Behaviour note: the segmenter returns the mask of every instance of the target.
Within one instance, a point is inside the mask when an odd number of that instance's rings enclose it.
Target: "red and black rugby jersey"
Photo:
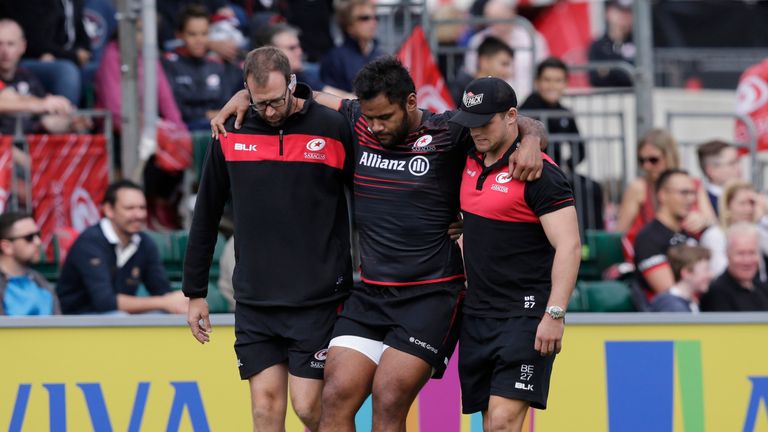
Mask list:
[[[659,268],[669,267],[667,255],[668,250],[672,247],[680,245],[697,245],[698,243],[692,235],[683,230],[675,232],[655,218],[639,231],[635,240],[634,248],[635,254],[634,258],[636,270],[636,276],[640,285],[646,292],[650,296],[654,294],[644,277]]]
[[[421,125],[401,144],[392,148],[383,147],[369,129],[357,101],[344,101],[339,109],[353,126],[355,136],[354,211],[356,227],[359,231],[363,281],[372,284],[402,286],[423,284],[464,278],[460,249],[447,235],[448,225],[457,218],[459,208],[459,190],[463,161],[471,142],[468,131],[448,121],[454,113],[433,114],[424,110]]]
[[[551,289],[551,275],[554,251],[544,232],[539,217],[574,204],[573,192],[565,175],[546,154],[542,153],[544,164],[542,176],[537,181],[527,182],[512,179],[508,174],[508,157],[517,147],[520,138],[499,161],[488,167],[483,166],[483,155],[473,151],[466,159],[461,186],[461,206],[464,217],[464,258],[467,271],[468,289],[463,311],[471,315],[500,318],[516,316],[543,316]]]
[[[226,201],[231,195],[234,219],[236,265],[233,278],[236,301],[255,306],[307,306],[341,300],[352,286],[348,211],[344,190],[351,180],[352,158],[352,136],[348,123],[339,113],[313,102],[310,88],[300,83],[296,95],[307,100],[302,109],[292,115],[278,129],[269,125],[250,109],[241,129],[234,131],[232,118],[227,124],[228,135],[212,142],[206,156],[185,259],[183,289],[189,297],[204,297],[207,291],[209,270],[220,218]]]

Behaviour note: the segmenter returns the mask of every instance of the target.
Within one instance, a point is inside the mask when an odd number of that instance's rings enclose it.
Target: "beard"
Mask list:
[[[264,121],[268,124],[273,127],[278,127],[283,125],[291,114],[293,109],[294,99],[293,95],[289,93],[287,97],[288,98],[286,103],[285,110],[281,114],[277,120],[271,121],[263,114],[257,112]]]
[[[409,133],[408,128],[408,118],[405,114],[399,128],[392,133],[383,135],[386,138],[390,138],[387,143],[381,139],[381,135],[375,135],[384,148],[393,148],[404,143]]]

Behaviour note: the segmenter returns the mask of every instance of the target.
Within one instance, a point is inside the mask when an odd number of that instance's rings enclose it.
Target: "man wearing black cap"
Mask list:
[[[564,327],[564,315],[578,272],[581,248],[573,195],[567,177],[548,156],[543,153],[544,165],[542,175],[537,181],[523,182],[509,177],[506,167],[507,159],[516,151],[520,141],[516,96],[512,88],[502,79],[489,77],[472,81],[465,90],[459,111],[450,121],[468,128],[476,146],[467,157],[462,179],[460,197],[464,223],[464,257],[468,283],[461,333],[459,366],[464,413],[483,412],[484,430],[520,430],[528,407],[545,409],[554,355],[560,351]]]

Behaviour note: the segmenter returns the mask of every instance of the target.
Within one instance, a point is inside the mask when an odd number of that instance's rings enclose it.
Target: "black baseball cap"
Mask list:
[[[495,114],[508,111],[510,108],[518,106],[515,93],[511,86],[504,80],[493,77],[483,77],[470,82],[466,87],[457,113],[449,120],[467,128],[481,127],[489,122]]]

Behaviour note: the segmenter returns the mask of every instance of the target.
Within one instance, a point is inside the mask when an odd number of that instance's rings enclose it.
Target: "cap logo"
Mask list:
[[[476,95],[471,92],[464,92],[463,96],[462,101],[466,108],[470,108],[477,105],[481,104],[483,99],[484,94],[482,93]]]

